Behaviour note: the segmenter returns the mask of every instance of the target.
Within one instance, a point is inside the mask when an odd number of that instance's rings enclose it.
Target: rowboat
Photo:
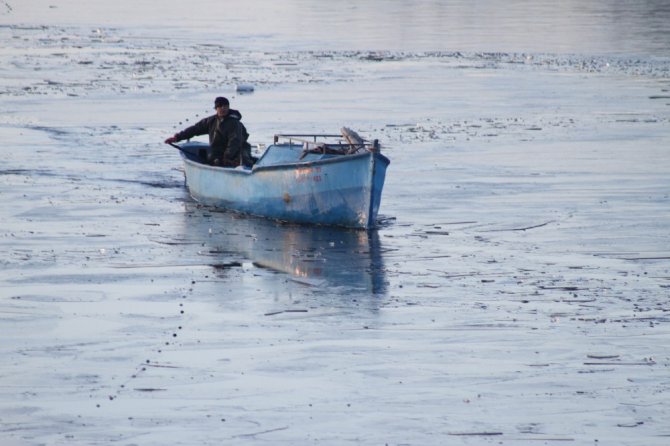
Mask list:
[[[391,161],[381,154],[378,141],[351,138],[344,128],[343,135],[285,134],[275,135],[274,141],[251,168],[240,167],[236,168],[213,166],[206,163],[208,145],[200,142],[188,142],[178,147],[183,160],[186,183],[192,198],[203,204],[283,221],[306,224],[327,225],[369,229],[375,227],[387,168]]]

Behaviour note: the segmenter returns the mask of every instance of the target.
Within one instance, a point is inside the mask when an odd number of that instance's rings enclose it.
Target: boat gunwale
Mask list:
[[[214,166],[195,161],[191,159],[184,153],[180,152],[184,162],[192,164],[199,167],[216,171],[250,175],[256,172],[271,170],[284,170],[292,168],[300,168],[311,167],[315,165],[331,164],[335,164],[354,159],[365,158],[369,156],[378,157],[388,165],[390,161],[387,157],[380,153],[376,152],[369,152],[356,154],[336,156],[329,158],[302,162],[275,164],[264,166],[255,166],[250,169],[239,169],[236,167],[230,167]]]

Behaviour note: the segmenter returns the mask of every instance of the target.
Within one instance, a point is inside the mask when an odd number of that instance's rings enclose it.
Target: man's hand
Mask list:
[[[172,144],[178,141],[176,137],[177,136],[172,136],[168,138],[165,141],[164,140],[165,144]]]

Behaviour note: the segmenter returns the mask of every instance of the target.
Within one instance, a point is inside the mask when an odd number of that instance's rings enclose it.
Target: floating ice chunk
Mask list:
[[[242,93],[249,93],[253,92],[255,88],[253,85],[249,84],[237,84],[236,89],[237,92]]]

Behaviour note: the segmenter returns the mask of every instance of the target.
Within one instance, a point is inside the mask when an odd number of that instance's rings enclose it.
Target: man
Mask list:
[[[241,122],[241,112],[231,109],[228,99],[224,97],[216,97],[215,105],[216,114],[203,119],[194,125],[185,129],[166,139],[165,144],[171,144],[200,135],[208,134],[210,147],[208,154],[208,162],[213,165],[227,167],[235,167],[240,165],[249,166],[253,165],[255,160],[251,155],[251,146],[247,141],[249,136],[244,126]]]

